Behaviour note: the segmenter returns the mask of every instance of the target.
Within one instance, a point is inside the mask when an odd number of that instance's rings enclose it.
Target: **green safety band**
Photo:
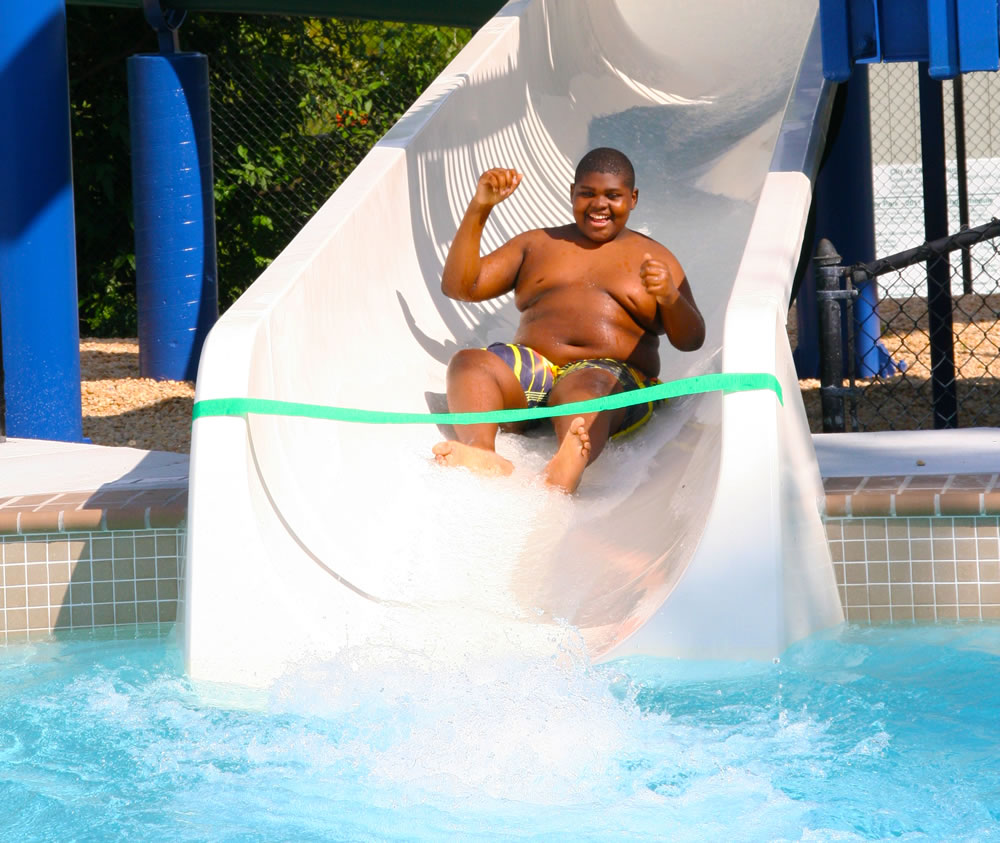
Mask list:
[[[234,416],[244,418],[252,414],[300,417],[370,424],[444,424],[507,423],[610,410],[687,395],[718,391],[726,393],[759,390],[772,390],[783,406],[782,388],[774,375],[761,373],[717,373],[691,377],[588,400],[552,406],[470,413],[421,413],[369,410],[255,398],[228,398],[206,399],[194,402],[193,418]]]

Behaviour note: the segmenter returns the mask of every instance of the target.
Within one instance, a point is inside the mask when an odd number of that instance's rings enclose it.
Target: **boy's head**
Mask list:
[[[592,150],[583,157],[577,167],[571,191],[572,210],[577,227],[584,236],[597,243],[613,240],[625,229],[628,218],[637,203],[638,191],[634,185],[635,181],[634,170],[628,158],[618,150],[603,147]]]
[[[633,190],[635,186],[635,175],[633,165],[625,154],[616,149],[607,147],[598,147],[585,154],[578,164],[574,176],[574,182],[579,182],[582,175],[590,173],[602,173],[620,176],[624,181],[629,191]]]

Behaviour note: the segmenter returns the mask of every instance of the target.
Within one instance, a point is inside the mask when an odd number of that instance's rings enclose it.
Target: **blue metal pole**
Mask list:
[[[866,65],[856,65],[848,82],[838,92],[827,143],[827,151],[817,178],[814,196],[816,219],[814,236],[831,240],[845,266],[874,260],[874,210],[872,178],[868,74]],[[859,376],[867,377],[878,373],[880,363],[877,343],[882,332],[876,308],[877,290],[873,281],[861,286],[855,310],[855,348]],[[819,377],[819,355],[814,293],[805,285],[814,283],[815,271],[810,270],[800,292],[799,343],[796,360],[799,377]]]
[[[64,0],[4,0],[0,12],[0,185],[0,298],[6,406],[7,436],[72,441],[82,440],[82,420],[68,73]]]
[[[128,75],[136,261],[140,370],[144,377],[177,380],[195,380],[202,345],[218,314],[217,271],[208,70],[207,56],[196,53],[139,54],[128,58]]]

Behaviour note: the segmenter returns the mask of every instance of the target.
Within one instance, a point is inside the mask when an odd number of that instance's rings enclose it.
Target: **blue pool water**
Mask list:
[[[957,625],[929,627],[846,627],[796,645],[775,665],[736,665],[640,660],[593,668],[567,658],[475,664],[445,673],[402,658],[391,671],[356,652],[281,680],[259,710],[218,708],[203,703],[184,675],[176,642],[153,637],[71,640],[0,648],[0,838],[7,840],[492,840],[861,840],[865,839],[1000,840],[1000,626]]]

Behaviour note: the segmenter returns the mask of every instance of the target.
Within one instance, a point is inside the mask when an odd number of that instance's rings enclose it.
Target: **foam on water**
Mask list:
[[[721,665],[635,660],[596,669],[568,653],[559,658],[481,658],[452,671],[416,663],[410,654],[360,649],[286,676],[274,687],[264,712],[205,707],[182,674],[174,644],[155,640],[83,641],[9,647],[0,653],[0,793],[7,822],[0,839],[340,840],[487,839],[744,839],[749,840],[996,839],[1000,807],[1000,766],[995,757],[999,627],[952,627],[938,630],[850,628],[805,642],[786,653],[780,664]]]

